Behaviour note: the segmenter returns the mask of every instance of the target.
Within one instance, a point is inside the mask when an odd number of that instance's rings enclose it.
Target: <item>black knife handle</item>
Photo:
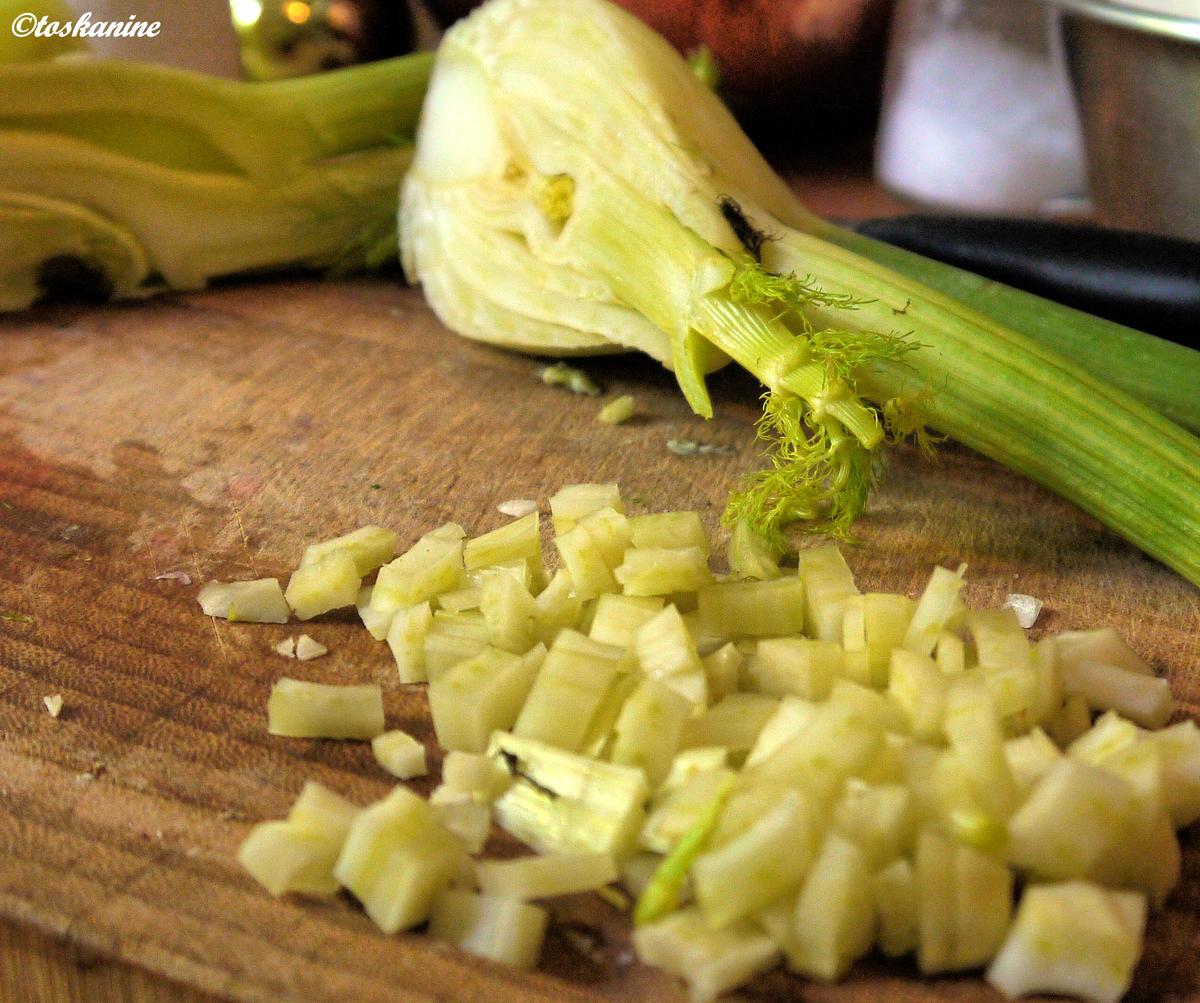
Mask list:
[[[1087,312],[1195,348],[1200,348],[1200,244],[1189,240],[1087,225],[1021,219],[914,214],[855,223],[853,228],[867,236],[952,265]]]

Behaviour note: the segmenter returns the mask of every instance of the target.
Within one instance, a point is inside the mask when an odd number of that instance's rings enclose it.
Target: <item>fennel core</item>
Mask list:
[[[1036,317],[1038,300],[1013,293],[987,307],[979,290],[939,280],[905,258],[889,268],[869,246],[843,240],[808,213],[677,53],[638,20],[605,0],[492,0],[446,33],[436,56],[411,167],[402,186],[400,232],[404,268],[448,327],[469,337],[552,357],[640,349],[669,367],[695,413],[712,416],[704,375],[733,360],[760,379],[767,393],[759,433],[772,447],[768,469],[749,477],[730,503],[729,519],[746,521],[776,546],[789,525],[844,535],[865,505],[883,444],[909,434],[927,444],[926,424],[1055,491],[1197,584],[1200,576],[1200,440],[1050,348],[1085,339],[1088,320],[1045,308],[1054,323]],[[1125,359],[1088,357],[1094,371],[1141,394],[1139,379],[1117,380],[1117,370],[1137,367],[1138,351],[1160,360],[1150,337],[1124,332]],[[1096,321],[1095,338],[1116,346],[1118,332]],[[1070,339],[1055,338],[1054,326],[1069,328]]]

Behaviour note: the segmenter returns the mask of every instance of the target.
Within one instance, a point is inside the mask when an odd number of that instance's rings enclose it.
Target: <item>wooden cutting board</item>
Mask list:
[[[512,496],[544,499],[565,482],[619,480],[634,510],[697,507],[714,530],[730,484],[753,464],[757,388],[735,372],[713,378],[718,417],[708,424],[691,416],[666,372],[642,358],[609,359],[588,366],[609,392],[637,395],[639,419],[615,428],[595,424],[598,402],[539,384],[530,359],[454,338],[432,318],[416,292],[377,280],[341,284],[292,281],[244,286],[108,309],[47,308],[0,326],[0,916],[225,998],[250,1001],[511,1001],[684,1000],[680,985],[633,962],[625,916],[591,895],[558,902],[541,972],[522,976],[464,956],[417,935],[384,937],[348,899],[324,903],[271,899],[235,866],[233,852],[253,822],[283,815],[305,779],[317,779],[363,804],[390,789],[366,744],[286,740],[265,733],[265,701],[273,679],[289,671],[317,681],[380,681],[391,723],[431,739],[424,692],[398,686],[386,648],[372,641],[352,616],[332,615],[303,628],[330,648],[330,656],[310,663],[283,662],[270,648],[298,628],[212,622],[195,605],[198,584],[208,579],[288,575],[305,544],[370,522],[393,526],[404,542],[452,517],[476,532],[500,525],[497,503]],[[935,464],[901,448],[848,556],[863,588],[918,592],[934,563],[970,562],[969,602],[994,605],[1016,590],[1045,600],[1040,631],[1113,623],[1174,682],[1183,713],[1196,714],[1200,700],[1200,592],[1045,491],[966,451],[946,445]],[[1185,879],[1167,908],[1153,919],[1132,999],[1200,999],[1200,837],[1185,833]],[[870,962],[842,986],[823,988],[776,973],[755,983],[743,997],[767,1001],[985,1000],[998,998],[977,978],[918,980],[911,965]],[[733,447],[733,455],[674,457],[664,446],[673,437]],[[61,718],[51,718],[41,700],[52,693],[64,697]]]

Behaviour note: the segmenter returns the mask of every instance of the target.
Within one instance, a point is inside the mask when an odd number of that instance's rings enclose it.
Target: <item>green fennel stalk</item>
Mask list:
[[[778,544],[789,525],[844,534],[865,505],[881,444],[930,426],[1054,489],[1196,583],[1200,574],[1200,440],[1063,356],[963,301],[848,249],[800,207],[718,103],[663,40],[605,0],[493,0],[448,33],[439,49],[410,170],[402,187],[401,236],[404,267],[448,326],[467,336],[551,354],[639,348],[670,366],[694,411],[712,415],[704,374],[732,359],[760,379],[768,391],[761,431],[775,445],[769,468],[748,479],[727,512]],[[1024,327],[1051,341],[1050,325],[1030,319],[1029,299],[1008,298]]]

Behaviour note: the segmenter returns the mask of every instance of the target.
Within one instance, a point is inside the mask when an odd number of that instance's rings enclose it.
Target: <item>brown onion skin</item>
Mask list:
[[[686,53],[704,44],[712,51],[721,71],[721,94],[750,132],[789,146],[789,131],[800,141],[814,129],[843,134],[870,126],[879,101],[885,38],[892,0],[616,0]],[[443,26],[478,6],[478,0],[424,0]]]

